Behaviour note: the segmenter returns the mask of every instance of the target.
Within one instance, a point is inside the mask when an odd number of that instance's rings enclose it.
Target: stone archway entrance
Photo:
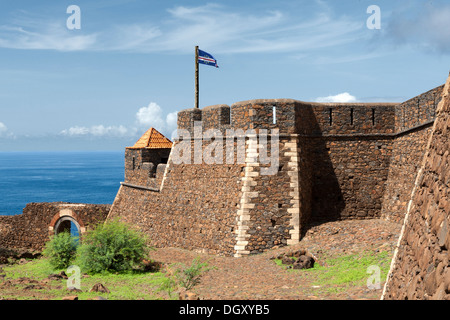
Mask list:
[[[74,234],[74,233],[81,237],[81,235],[86,232],[86,228],[83,222],[73,210],[69,209],[61,209],[53,218],[50,223],[49,228],[49,236],[55,235],[62,232],[66,231]]]

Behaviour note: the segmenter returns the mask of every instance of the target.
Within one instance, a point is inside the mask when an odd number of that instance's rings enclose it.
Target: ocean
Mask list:
[[[27,203],[36,202],[55,202],[59,201],[77,203],[112,204],[120,186],[120,182],[124,180],[124,151],[112,151],[110,152],[0,152],[0,215],[13,215],[20,214]]]

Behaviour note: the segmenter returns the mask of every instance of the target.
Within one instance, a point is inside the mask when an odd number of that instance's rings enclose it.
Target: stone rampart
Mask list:
[[[397,249],[394,256],[383,294],[383,299],[405,300],[426,299],[446,300],[450,299],[450,204],[449,198],[450,190],[449,184],[450,176],[450,76],[443,90],[442,99],[436,111],[436,119],[429,135],[427,145],[409,200],[407,211]]]

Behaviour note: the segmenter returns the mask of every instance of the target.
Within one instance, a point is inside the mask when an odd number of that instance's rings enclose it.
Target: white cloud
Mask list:
[[[95,125],[90,127],[82,126],[75,126],[65,129],[60,132],[61,135],[69,137],[92,137],[96,138],[103,137],[116,137],[120,138],[133,137],[137,137],[150,127],[153,127],[162,133],[172,138],[177,127],[177,112],[171,112],[164,116],[162,108],[156,102],[151,102],[148,106],[140,108],[135,115],[135,125],[127,126],[122,125],[116,126]],[[1,125],[0,127],[0,136],[1,134]]]
[[[125,137],[129,136],[134,133],[122,125],[118,126],[109,126],[99,125],[95,125],[90,127],[76,126],[61,131],[62,135],[73,137],[89,136],[98,137]]]
[[[324,103],[329,102],[327,103],[333,102],[344,103],[348,102],[349,103],[354,102],[358,102],[358,100],[353,96],[347,92],[346,92],[335,95],[323,97],[320,97],[315,100],[316,102],[320,102]]]
[[[0,26],[0,47],[23,49],[48,49],[62,51],[74,51],[78,50],[93,51],[174,52],[190,53],[195,44],[218,53],[291,52],[310,52],[315,49],[335,46],[360,40],[364,33],[361,21],[342,16],[334,17],[331,10],[324,10],[321,2],[316,0],[318,14],[307,12],[293,14],[279,10],[251,13],[233,10],[224,5],[212,4],[191,7],[177,6],[167,10],[165,14],[161,14],[161,20],[152,22],[144,21],[134,21],[130,24],[114,25],[103,24],[101,30],[87,31],[82,28],[74,34],[61,21],[57,23],[46,21],[40,17],[33,16],[17,19],[12,24]]]
[[[1,135],[6,132],[8,131],[7,127],[1,122],[0,123],[0,135]]]
[[[153,127],[164,134],[168,135],[172,135],[174,130],[176,130],[177,126],[177,112],[168,113],[164,118],[163,109],[155,102],[150,102],[148,106],[140,108],[136,114],[136,118],[138,126],[142,128],[146,128]]]
[[[4,123],[0,122],[0,138],[15,138],[15,137],[14,133],[11,132]]]
[[[0,26],[0,47],[15,49],[24,49],[68,51],[77,51],[92,48],[96,41],[97,35],[95,34],[81,35],[75,35],[68,30],[64,25],[51,22],[35,22],[38,27],[18,26]]]
[[[161,128],[165,126],[165,122],[162,117],[162,110],[160,106],[154,102],[152,102],[146,107],[144,107],[140,108],[136,114],[136,118],[139,125],[144,126],[148,126],[158,128],[156,129]]]

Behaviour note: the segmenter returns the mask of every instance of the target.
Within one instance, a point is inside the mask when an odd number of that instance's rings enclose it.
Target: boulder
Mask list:
[[[179,300],[200,300],[197,294],[194,293],[189,291],[183,290],[179,292]]]
[[[103,285],[104,284],[98,283],[94,285],[89,291],[90,292],[95,292],[110,293],[110,290]]]
[[[291,265],[295,262],[294,261],[291,257],[287,256],[283,256],[281,260],[282,264]]]
[[[293,264],[292,268],[295,269],[306,269],[313,268],[314,264],[314,260],[312,257],[305,255],[301,255]]]

